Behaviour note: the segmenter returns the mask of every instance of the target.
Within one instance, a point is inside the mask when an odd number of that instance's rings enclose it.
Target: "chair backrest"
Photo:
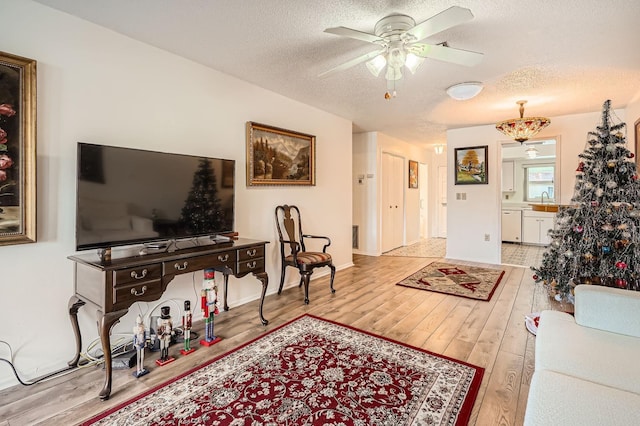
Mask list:
[[[282,251],[284,245],[289,245],[289,247],[293,252],[295,244],[287,244],[282,241],[294,241],[300,243],[300,251],[305,251],[304,241],[303,237],[300,212],[296,206],[292,205],[282,205],[276,207],[275,212],[277,228]]]

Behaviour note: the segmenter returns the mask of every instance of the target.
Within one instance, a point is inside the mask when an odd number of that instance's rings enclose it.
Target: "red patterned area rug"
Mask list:
[[[478,300],[489,301],[502,278],[504,274],[504,270],[491,269],[465,265],[458,265],[440,262],[433,262],[427,266],[396,284],[397,285],[469,298]]]
[[[88,421],[86,425],[387,425],[463,425],[467,424],[485,369],[432,353],[350,327],[309,315],[304,315],[212,361]]]

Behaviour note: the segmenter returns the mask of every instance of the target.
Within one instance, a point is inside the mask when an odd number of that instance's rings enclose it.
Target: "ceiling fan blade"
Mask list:
[[[418,43],[410,45],[409,50],[416,55],[425,58],[429,58],[466,66],[474,66],[481,62],[483,55],[482,53],[458,49],[453,48],[441,45],[433,45]]]
[[[472,13],[469,9],[456,6],[451,7],[419,24],[406,32],[409,35],[415,37],[415,41],[420,41],[432,35],[468,21],[474,18]]]
[[[383,41],[383,39],[375,35],[367,33],[344,27],[325,28],[324,32],[355,39],[367,42],[374,43]]]
[[[380,50],[374,51],[360,56],[319,74],[318,77],[323,77],[327,75],[338,71],[342,71],[352,67],[360,63],[365,62],[375,57],[380,54],[385,52],[385,48]]]

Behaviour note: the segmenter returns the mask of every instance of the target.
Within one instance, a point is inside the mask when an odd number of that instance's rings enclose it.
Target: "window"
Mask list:
[[[536,201],[540,202],[544,193],[546,202],[548,194],[548,201],[555,202],[554,186],[555,166],[553,165],[534,165],[529,166],[525,166],[525,197],[526,201]]]

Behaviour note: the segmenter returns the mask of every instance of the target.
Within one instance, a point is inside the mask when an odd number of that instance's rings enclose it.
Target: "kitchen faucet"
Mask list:
[[[544,204],[544,196],[546,193],[547,199],[548,201],[549,199],[549,195],[547,191],[543,191],[541,194],[541,204]]]

